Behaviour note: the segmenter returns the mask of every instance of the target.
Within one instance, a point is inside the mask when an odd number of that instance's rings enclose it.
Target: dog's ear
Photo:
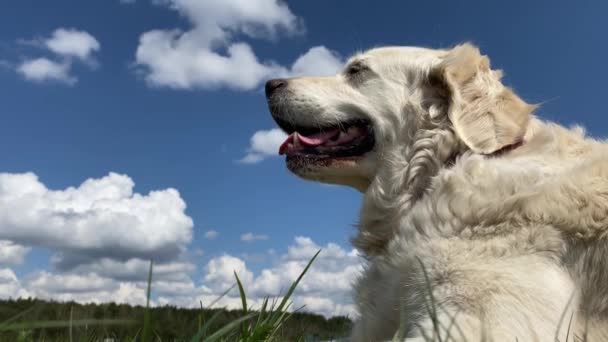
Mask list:
[[[448,101],[448,114],[457,134],[468,147],[475,152],[485,154],[490,154],[506,146],[517,143],[523,138],[531,113],[536,107],[528,104],[521,99],[510,89],[504,86],[501,82],[502,72],[498,70],[491,70],[488,57],[480,55],[479,48],[467,43],[455,47],[447,52],[439,66],[431,73],[431,80],[441,83]]]

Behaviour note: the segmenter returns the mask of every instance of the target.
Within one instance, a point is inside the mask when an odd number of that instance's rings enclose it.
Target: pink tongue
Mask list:
[[[310,136],[305,136],[295,132],[298,136],[299,141],[306,146],[318,146],[323,144],[328,141],[332,138],[339,134],[339,128],[334,130],[325,132],[318,133]]]
[[[310,136],[306,136],[302,135],[297,132],[291,133],[281,145],[279,150],[279,154],[285,154],[294,148],[299,149],[294,143],[296,136],[300,144],[306,146],[312,147],[321,145],[325,143],[335,136],[339,134],[339,129],[335,129],[330,131],[314,134]]]

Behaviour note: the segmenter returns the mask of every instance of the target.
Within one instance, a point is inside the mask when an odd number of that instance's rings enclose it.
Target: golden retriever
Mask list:
[[[358,233],[352,242],[368,259],[366,270],[356,285],[356,301],[360,314],[352,333],[352,341],[381,341],[396,338],[411,341],[562,341],[571,340],[608,341],[608,144],[588,138],[580,128],[569,129],[533,117],[534,108],[501,83],[502,72],[491,69],[488,57],[480,54],[479,49],[469,43],[441,50],[412,47],[382,47],[351,57],[343,71],[331,77],[307,77],[269,80],[265,89],[272,117],[289,136],[280,149],[290,170],[302,178],[354,187],[364,193]]]

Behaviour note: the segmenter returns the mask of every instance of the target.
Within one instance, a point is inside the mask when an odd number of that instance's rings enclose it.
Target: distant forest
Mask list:
[[[114,303],[100,304],[80,304],[72,302],[58,302],[33,299],[0,300],[0,341],[131,341],[138,340],[144,319],[145,307]],[[222,312],[213,322],[209,330],[214,331],[242,316],[243,312],[239,310],[207,309],[187,309],[168,306],[150,308],[154,341],[189,341],[196,334],[200,327],[218,311]],[[281,328],[278,336],[280,341],[324,341],[338,339],[348,335],[352,322],[348,317],[336,317],[328,319],[320,315],[299,312],[293,314]]]

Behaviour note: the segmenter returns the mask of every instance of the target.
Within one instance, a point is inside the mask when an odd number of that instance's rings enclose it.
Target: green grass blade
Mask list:
[[[285,311],[283,315],[279,318],[278,324],[275,325],[274,328],[269,335],[268,334],[269,339],[273,338],[277,332],[278,332],[282,325],[282,324],[288,320],[292,317],[294,313],[300,311],[305,306],[301,306],[301,307],[297,309],[292,312],[289,312]]]
[[[198,324],[197,326],[198,330],[202,329],[203,324],[202,315],[204,309],[203,307],[202,300],[199,300],[200,306],[200,311],[198,315]]]
[[[213,342],[218,340],[228,334],[238,329],[239,325],[252,318],[257,314],[255,313],[251,313],[235,320],[221,328],[208,337],[209,338],[204,339],[204,342]]]
[[[279,305],[276,309],[275,314],[276,315],[282,311],[286,305],[289,299],[304,276],[312,264],[319,254],[320,254],[321,250],[320,250],[315,253],[315,254],[295,281],[294,281],[285,295]]]
[[[213,322],[222,312],[223,311],[218,311],[203,325],[191,340],[192,342],[197,341],[199,341],[205,336],[208,329]],[[237,284],[233,284],[231,287],[226,290],[211,303],[208,307],[210,308],[212,307],[229,293]],[[203,309],[202,300],[201,302],[201,310]]]
[[[72,342],[73,342],[73,324],[72,326],[73,320],[73,304],[70,308],[70,316],[69,333],[69,341]]]
[[[217,311],[199,330],[194,336],[191,340],[191,342],[197,342],[201,340],[201,338],[205,337],[208,329],[211,325],[217,318],[218,316],[222,314],[222,311]]]
[[[242,284],[236,272],[237,271],[233,271],[238,287],[240,297],[242,305],[243,314],[247,314],[247,301],[245,292]],[[248,330],[245,325],[246,324],[242,324],[241,327],[241,337],[245,339],[248,334]]]
[[[260,325],[263,320],[266,313],[266,308],[268,304],[268,297],[264,297],[263,302],[261,308],[260,307],[258,318],[256,323],[255,326],[260,326]]]
[[[210,303],[208,307],[211,308],[224,297],[237,285],[235,284],[234,283],[231,287],[226,290],[212,302]]]
[[[241,300],[242,304],[242,309],[246,315],[247,312],[247,302],[245,292],[241,282],[236,272],[237,271],[233,271],[237,282],[238,287]]]
[[[144,317],[142,337],[142,342],[149,342],[152,337],[151,315],[150,306],[151,288],[153,268],[153,262],[154,261],[150,260],[149,272],[148,277],[146,297],[146,307],[144,313]]]

